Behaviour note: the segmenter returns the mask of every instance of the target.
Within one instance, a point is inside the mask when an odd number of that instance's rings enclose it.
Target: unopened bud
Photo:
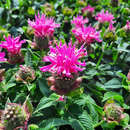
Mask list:
[[[35,80],[36,76],[35,78],[35,72],[31,67],[24,65],[20,65],[20,68],[16,75],[16,81],[23,81],[24,83],[33,82],[31,81]]]

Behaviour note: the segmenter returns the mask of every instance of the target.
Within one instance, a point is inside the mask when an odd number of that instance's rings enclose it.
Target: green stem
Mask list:
[[[104,52],[102,52],[100,57],[96,65],[96,68],[98,68],[99,64],[100,64],[104,54]]]
[[[118,57],[119,52],[117,50],[115,57],[113,61],[113,66],[116,62]]]
[[[104,55],[104,51],[105,51],[107,47],[107,43],[105,43],[104,48],[102,51],[101,56],[100,56],[96,65],[96,70],[98,68],[99,64],[100,64],[102,59]]]
[[[99,126],[105,121],[103,120],[100,121],[100,122],[94,125],[94,129],[95,128]]]

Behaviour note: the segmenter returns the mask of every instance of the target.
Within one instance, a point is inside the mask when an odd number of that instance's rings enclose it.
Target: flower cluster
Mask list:
[[[101,42],[100,38],[100,34],[97,30],[96,32],[96,29],[90,26],[86,27],[84,26],[80,28],[74,28],[72,31],[76,38],[79,42],[80,43],[87,43],[87,45],[89,45],[95,41]]]
[[[87,54],[84,49],[82,45],[80,49],[78,49],[76,48],[74,43],[74,45],[72,45],[72,41],[71,43],[70,41],[68,47],[67,44],[62,45],[62,42],[59,43],[61,44],[56,44],[56,48],[55,48],[51,46],[50,49],[50,53],[49,55],[44,57],[43,61],[45,62],[49,62],[52,63],[48,65],[41,68],[40,70],[43,72],[49,71],[49,72],[53,73],[57,73],[57,74],[62,76],[65,77],[71,77],[73,73],[78,73],[76,72],[81,71],[85,68],[80,68],[80,66],[84,66],[86,65],[85,62],[82,63],[78,61],[79,59]]]
[[[8,62],[11,64],[19,63],[23,62],[23,57],[21,53],[21,50],[22,44],[26,42],[25,40],[21,40],[20,42],[20,36],[16,37],[16,38],[9,36],[4,39],[7,41],[1,41],[2,44],[0,44],[0,47],[5,48],[8,52]],[[4,53],[1,55],[4,56]]]
[[[15,54],[19,54],[20,52],[20,51],[22,44],[26,42],[25,40],[21,40],[20,42],[20,36],[16,37],[16,38],[9,36],[4,39],[7,41],[1,41],[2,44],[0,44],[0,47],[7,49],[8,52],[15,55]]]
[[[55,23],[53,18],[47,18],[43,13],[40,18],[40,16],[39,12],[37,17],[37,15],[35,15],[35,21],[28,20],[28,24],[34,29],[34,32],[37,37],[48,37],[46,36],[50,37],[48,36],[53,36],[54,30],[54,29],[59,27],[60,25]]]
[[[98,12],[95,18],[97,20],[101,23],[105,23],[106,22],[110,23],[114,23],[113,18],[114,20],[114,16],[110,13],[107,11],[105,13],[103,9],[99,14]]]
[[[76,16],[78,17],[74,17],[74,19],[70,22],[73,24],[77,27],[81,27],[85,24],[88,23],[88,18],[84,19],[83,16]]]
[[[83,14],[84,13],[87,11],[93,13],[94,11],[94,7],[92,7],[89,5],[85,7],[82,9]]]

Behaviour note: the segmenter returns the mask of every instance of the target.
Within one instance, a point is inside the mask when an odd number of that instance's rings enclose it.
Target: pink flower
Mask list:
[[[127,30],[130,30],[130,21],[127,20],[126,27]]]
[[[96,29],[90,26],[86,27],[85,26],[78,28],[74,28],[72,31],[76,38],[79,42],[80,43],[87,43],[88,45],[94,42],[95,41],[101,42],[100,38],[98,37],[100,37],[100,33],[96,31]]]
[[[38,37],[40,37],[53,36],[54,30],[54,29],[59,27],[60,25],[55,23],[53,18],[47,18],[43,13],[40,18],[39,12],[37,17],[35,14],[35,21],[32,21],[28,20],[28,24],[34,29],[34,34]]]
[[[94,12],[94,8],[91,6],[89,5],[85,7],[82,9],[83,14],[84,13],[87,11],[91,12],[92,14]]]
[[[64,98],[64,96],[60,96],[58,100],[59,101],[65,101]]]
[[[110,23],[109,26],[109,31],[115,31],[115,29],[112,23]]]
[[[109,13],[107,10],[105,14],[104,10],[102,10],[99,14],[98,12],[95,18],[97,20],[101,23],[109,22],[110,23],[114,23],[113,18],[114,20],[114,16],[110,13]]]
[[[20,36],[19,36],[15,38],[14,38],[10,36],[9,36],[4,39],[7,41],[1,41],[2,44],[0,44],[0,47],[7,49],[7,51],[11,54],[15,55],[20,53],[20,51],[22,44],[26,42],[25,40],[21,40],[20,42]]]
[[[0,52],[0,62],[8,61],[6,60],[8,59],[4,58],[5,57],[5,53],[4,52]]]
[[[44,57],[43,61],[46,62],[50,62],[50,64],[39,69],[43,72],[50,71],[48,72],[55,73],[60,76],[67,77],[72,77],[72,74],[77,73],[79,71],[83,71],[84,69],[85,68],[80,68],[80,66],[86,66],[85,61],[82,63],[78,60],[82,57],[86,55],[87,55],[87,53],[83,47],[83,44],[80,49],[78,49],[75,47],[75,43],[73,46],[71,41],[70,43],[69,41],[68,47],[66,43],[63,45],[62,46],[62,42],[59,43],[61,44],[56,44],[56,48],[55,48],[51,46],[50,47],[50,53],[49,55]]]
[[[73,24],[77,27],[81,27],[82,26],[86,23],[88,23],[88,19],[86,18],[87,19],[83,19],[83,16],[76,16],[78,17],[74,17],[74,19],[70,22]]]

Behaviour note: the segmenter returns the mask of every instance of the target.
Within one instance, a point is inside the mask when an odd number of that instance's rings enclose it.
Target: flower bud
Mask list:
[[[87,3],[83,0],[77,0],[76,4],[80,7],[85,7]]]
[[[69,16],[73,14],[73,10],[67,7],[64,7],[62,11],[65,16]]]
[[[17,104],[11,103],[7,105],[7,109],[6,107],[2,114],[1,119],[2,124],[3,124],[5,129],[7,130],[11,130],[15,129],[15,128],[20,126],[24,126],[24,123],[26,119],[26,113],[23,108],[19,105]]]
[[[35,76],[35,72],[31,67],[24,65],[20,65],[20,68],[16,75],[16,81],[21,81],[25,83],[29,83],[33,81],[33,79],[34,81],[36,77]]]
[[[55,16],[56,14],[56,12],[53,5],[54,4],[46,3],[41,7],[43,12],[44,13],[48,16]]]
[[[103,119],[107,120],[108,123],[114,121],[120,122],[120,120],[124,118],[123,109],[124,108],[122,108],[116,104],[114,103],[109,103],[111,104],[107,104],[104,106],[105,118]]]

